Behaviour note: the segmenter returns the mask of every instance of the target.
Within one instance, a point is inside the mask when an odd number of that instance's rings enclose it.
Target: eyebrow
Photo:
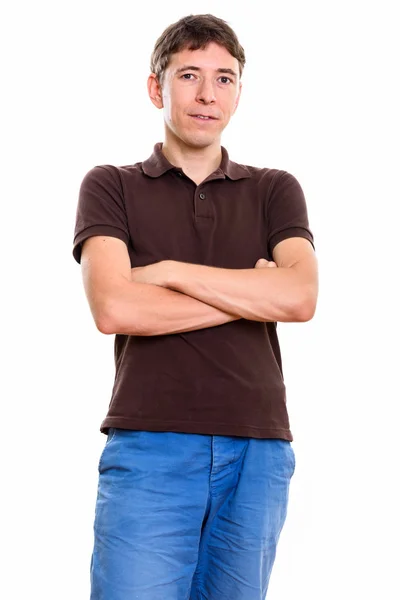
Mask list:
[[[176,74],[181,73],[181,72],[190,70],[195,71],[201,71],[201,68],[191,65],[185,65],[176,70]],[[226,73],[231,75],[235,78],[237,78],[237,73],[233,70],[229,68],[219,68],[215,70],[217,71],[215,72],[222,73]]]

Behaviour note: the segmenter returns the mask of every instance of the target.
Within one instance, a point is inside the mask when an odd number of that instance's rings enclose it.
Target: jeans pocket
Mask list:
[[[108,433],[106,442],[101,453],[98,465],[98,471],[100,471],[103,458],[106,450],[114,438],[116,432],[116,428],[114,428],[110,427]]]

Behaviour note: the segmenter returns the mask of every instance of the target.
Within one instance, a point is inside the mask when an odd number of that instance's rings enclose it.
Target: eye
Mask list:
[[[225,79],[229,81],[231,83],[233,83],[233,80],[225,76],[223,76],[219,79]]]
[[[180,77],[182,78],[188,78],[194,74],[191,73],[185,73],[185,74]]]

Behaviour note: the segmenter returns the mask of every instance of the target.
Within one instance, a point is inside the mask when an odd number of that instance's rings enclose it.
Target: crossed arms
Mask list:
[[[273,258],[278,268],[226,269],[169,260],[131,269],[129,257],[125,243],[116,238],[105,236],[94,236],[85,241],[82,251],[81,263],[84,286],[94,320],[98,329],[104,334],[153,335],[170,334],[216,326],[242,318],[257,321],[301,322],[310,320],[314,316],[318,292],[317,262],[313,248],[308,240],[301,238],[289,238],[278,243],[273,250]]]

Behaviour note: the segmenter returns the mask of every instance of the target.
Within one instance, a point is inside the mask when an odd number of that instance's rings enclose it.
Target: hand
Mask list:
[[[172,261],[165,260],[142,267],[136,267],[131,269],[131,280],[140,283],[155,284],[163,287],[167,287],[168,281],[168,275],[170,271]]]
[[[255,267],[256,268],[270,268],[277,267],[276,263],[273,261],[267,261],[266,259],[262,258],[261,258],[256,262]]]

